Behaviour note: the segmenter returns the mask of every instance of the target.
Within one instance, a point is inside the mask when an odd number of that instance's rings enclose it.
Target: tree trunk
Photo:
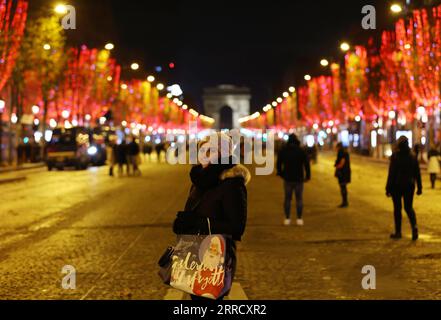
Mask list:
[[[42,128],[42,132],[43,136],[41,150],[41,159],[44,161],[46,161],[46,142],[45,135],[47,128],[47,121],[48,103],[47,94],[43,94],[43,111]]]

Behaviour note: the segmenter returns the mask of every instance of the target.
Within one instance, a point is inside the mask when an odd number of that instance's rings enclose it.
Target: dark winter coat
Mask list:
[[[304,182],[306,178],[306,180],[310,180],[311,175],[310,168],[310,163],[309,158],[305,151],[298,145],[295,143],[289,143],[281,149],[278,155],[277,164],[277,174],[282,177],[285,181],[292,182]]]
[[[127,147],[127,154],[130,156],[137,156],[140,152],[140,148],[138,144],[134,141],[133,141],[129,143]]]
[[[389,194],[415,189],[415,184],[420,192],[422,189],[422,185],[420,169],[419,164],[415,156],[410,151],[406,152],[397,152],[392,155],[390,162],[388,177],[386,188],[386,192]]]
[[[193,167],[191,173],[191,177],[193,184],[186,204],[185,211],[179,212],[172,228],[176,234],[209,234],[207,216],[210,220],[212,234],[222,234],[231,235],[233,240],[240,241],[245,229],[247,217],[247,193],[246,184],[250,181],[251,175],[247,168],[241,165],[211,165],[204,169],[200,165]]]
[[[128,145],[124,143],[120,143],[122,144],[117,145],[115,149],[116,163],[121,164],[125,164],[127,163],[127,159],[126,155],[127,153],[127,149]]]
[[[344,149],[342,149],[338,151],[337,158],[335,164],[336,169],[335,174],[335,175],[338,180],[340,184],[346,184],[351,182],[351,173],[350,158],[349,153]],[[341,162],[344,158],[345,162],[342,168],[337,168],[337,167]]]

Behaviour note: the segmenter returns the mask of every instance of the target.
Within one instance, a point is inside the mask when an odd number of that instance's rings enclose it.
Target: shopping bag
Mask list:
[[[174,288],[196,296],[212,299],[217,299],[228,294],[231,289],[235,266],[235,256],[232,250],[231,237],[219,234],[211,234],[211,230],[209,235],[179,235],[177,244],[174,248],[171,261],[171,266],[170,285]]]

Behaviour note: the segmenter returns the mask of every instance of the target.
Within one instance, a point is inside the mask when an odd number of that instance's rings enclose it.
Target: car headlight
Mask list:
[[[87,151],[88,155],[92,156],[96,155],[98,151],[97,147],[93,146],[92,146],[90,147],[89,147]]]

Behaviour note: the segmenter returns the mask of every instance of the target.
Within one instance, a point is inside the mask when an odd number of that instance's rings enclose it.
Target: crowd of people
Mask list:
[[[391,239],[401,239],[402,211],[403,207],[408,217],[412,232],[412,238],[415,242],[419,236],[416,215],[413,205],[414,195],[422,195],[423,189],[418,156],[411,150],[408,138],[403,136],[397,140],[393,154],[390,159],[386,188],[386,196],[392,199],[394,210],[395,231],[391,234]],[[287,226],[291,225],[291,204],[293,195],[295,193],[297,217],[297,225],[303,226],[303,197],[304,183],[308,182],[311,178],[310,164],[311,158],[307,149],[303,148],[297,136],[291,135],[287,143],[278,153],[277,168],[277,175],[284,180],[284,210],[285,214],[284,225]],[[351,182],[351,168],[349,152],[342,143],[338,143],[336,160],[334,165],[336,178],[340,188],[342,203],[337,207],[342,208],[349,208],[348,191],[348,186]],[[432,145],[428,154],[428,171],[430,175],[431,185],[433,189],[440,172],[440,163],[441,159],[438,146]]]
[[[109,175],[113,177],[115,175],[114,168],[117,167],[119,176],[123,176],[126,171],[127,176],[140,176],[141,172],[139,167],[143,160],[142,155],[144,156],[144,161],[152,162],[152,153],[155,152],[158,164],[164,160],[167,148],[166,144],[161,142],[154,144],[150,142],[145,142],[141,147],[136,137],[131,137],[118,143],[117,144],[116,138],[108,142],[107,156],[109,167]]]
[[[178,235],[207,235],[216,234],[229,235],[231,240],[225,244],[231,254],[227,265],[232,269],[232,279],[236,268],[236,242],[241,240],[246,226],[247,216],[247,185],[251,179],[251,175],[247,168],[232,161],[235,157],[231,148],[232,140],[223,133],[217,133],[217,143],[205,138],[199,144],[199,149],[206,157],[197,165],[193,166],[190,172],[191,187],[189,195],[183,211],[178,212],[173,225],[173,231]],[[411,226],[413,242],[419,239],[416,215],[413,205],[414,194],[421,195],[423,190],[419,163],[416,156],[411,150],[409,140],[405,137],[400,137],[396,144],[393,154],[390,161],[386,185],[386,196],[391,198],[394,206],[395,231],[390,235],[391,239],[397,240],[402,238],[401,228],[403,203]],[[291,203],[294,194],[296,199],[297,225],[303,226],[303,198],[304,184],[311,180],[311,162],[316,161],[316,153],[302,146],[300,141],[296,135],[290,135],[286,144],[278,150],[277,167],[277,175],[283,179],[285,196],[284,207],[285,218],[283,224],[288,227],[291,223]],[[349,207],[348,185],[351,181],[351,164],[349,152],[341,142],[336,145],[336,159],[334,164],[335,176],[340,187],[342,202],[338,207],[342,209]],[[429,170],[432,179],[435,174],[430,170],[439,171],[439,155],[434,148],[429,153]],[[206,297],[194,295],[190,296],[194,300],[205,300]],[[222,300],[225,295],[221,295],[217,300]],[[430,163],[436,161],[437,165]]]

